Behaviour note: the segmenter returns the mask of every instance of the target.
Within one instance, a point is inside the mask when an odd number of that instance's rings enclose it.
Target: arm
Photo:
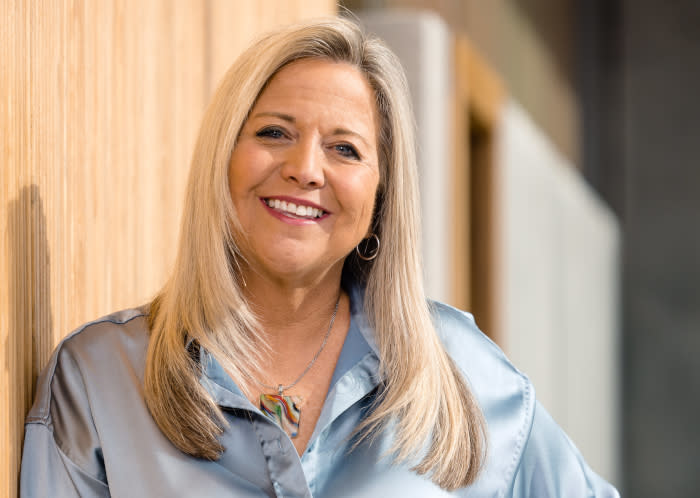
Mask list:
[[[619,498],[619,494],[615,488],[592,471],[572,442],[539,403],[537,403],[531,432],[515,478],[512,497],[516,498],[533,497],[544,498],[548,497],[585,498]]]
[[[28,422],[25,428],[25,436],[20,479],[20,498],[42,498],[50,496],[58,498],[79,497],[110,497],[107,484],[89,474],[72,460],[58,446],[50,429],[42,423],[36,423]]]
[[[98,435],[92,417],[89,399],[80,366],[70,344],[65,340],[58,346],[38,380],[36,400],[26,419],[20,481],[20,498],[67,497],[110,497]]]

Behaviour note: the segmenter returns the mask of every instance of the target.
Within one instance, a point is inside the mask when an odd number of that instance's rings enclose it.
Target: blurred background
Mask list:
[[[301,1],[157,0],[101,2],[74,0],[0,0],[0,232],[0,276],[0,496],[16,497],[24,415],[32,402],[35,379],[56,343],[79,324],[119,308],[142,304],[162,285],[172,263],[189,158],[205,106],[221,75],[253,37],[277,25],[343,11],[357,18],[398,52],[410,81],[418,131],[426,278],[429,295],[473,312],[479,325],[533,381],[539,398],[576,443],[592,467],[631,497],[700,497],[700,361],[700,230],[700,174],[697,137],[700,125],[700,3],[695,0],[389,0]]]

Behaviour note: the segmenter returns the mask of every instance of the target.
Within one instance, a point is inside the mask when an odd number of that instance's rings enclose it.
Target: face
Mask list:
[[[340,273],[344,259],[369,231],[379,179],[377,143],[377,117],[373,92],[365,78],[357,69],[347,64],[307,58],[285,66],[270,81],[259,97],[240,133],[229,167],[229,188],[243,233],[239,244],[251,270],[266,277],[284,280],[313,279],[335,272]]]

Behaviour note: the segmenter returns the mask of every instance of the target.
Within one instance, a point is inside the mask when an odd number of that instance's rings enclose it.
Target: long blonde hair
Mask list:
[[[263,37],[241,55],[226,74],[205,114],[192,160],[175,270],[152,304],[149,322],[151,333],[145,376],[145,399],[155,421],[172,443],[188,455],[216,460],[223,450],[217,439],[227,424],[218,406],[200,383],[201,368],[187,344],[198,344],[213,355],[239,385],[246,382],[238,359],[245,358],[255,366],[260,360],[256,338],[257,322],[242,295],[238,262],[242,260],[235,239],[237,220],[228,186],[228,165],[237,137],[256,99],[272,76],[285,65],[303,58],[321,58],[352,64],[364,74],[373,89],[381,122],[379,136],[380,183],[372,229],[381,239],[381,252],[371,264],[349,256],[345,267],[365,284],[365,312],[377,335],[382,386],[377,402],[358,430],[361,437],[373,437],[391,424],[395,431],[392,450],[397,462],[413,462],[415,472],[426,474],[441,487],[450,490],[473,483],[481,465],[485,446],[484,423],[480,410],[464,380],[443,347],[435,329],[424,292],[420,251],[420,225],[413,119],[406,80],[397,57],[378,39],[365,35],[355,23],[338,17],[290,26]]]

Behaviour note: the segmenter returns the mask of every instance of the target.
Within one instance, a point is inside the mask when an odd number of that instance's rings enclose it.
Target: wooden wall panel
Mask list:
[[[501,306],[498,290],[500,261],[495,256],[503,242],[498,237],[498,211],[500,203],[499,184],[494,175],[497,164],[498,125],[500,121],[505,95],[503,84],[488,62],[482,58],[467,37],[458,35],[454,45],[455,93],[454,137],[455,159],[453,166],[453,211],[455,215],[452,219],[452,265],[453,269],[452,304],[473,312],[481,329],[502,346],[502,327],[499,319]]]
[[[219,78],[248,41],[262,30],[301,18],[331,14],[335,9],[335,1],[179,1],[161,0],[102,2],[70,0],[0,0],[0,234],[0,275],[2,283],[0,298],[0,496],[16,497],[24,415],[31,404],[36,377],[58,340],[79,324],[114,310],[143,303],[162,285],[173,259],[188,164],[202,112]]]

